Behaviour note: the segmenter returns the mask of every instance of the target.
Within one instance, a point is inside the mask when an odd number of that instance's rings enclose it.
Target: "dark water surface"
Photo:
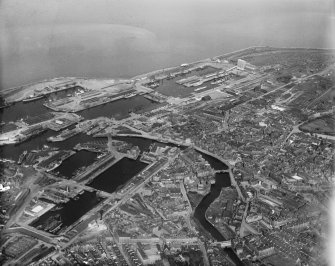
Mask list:
[[[61,142],[47,142],[47,138],[55,135],[59,133],[55,132],[51,130],[47,130],[46,132],[42,133],[31,138],[21,143],[2,146],[0,148],[0,156],[5,158],[12,159],[17,161],[20,155],[25,151],[31,151],[39,149],[42,149],[45,144],[51,147],[56,147],[60,149],[66,150],[70,150],[77,144],[95,140],[93,137],[85,134],[79,134],[73,137]],[[84,156],[82,159],[85,160]]]
[[[40,225],[46,225],[47,221],[51,221],[57,219],[58,214],[62,223],[63,224],[61,228],[72,225],[75,222],[87,212],[103,200],[102,198],[97,196],[96,192],[90,192],[86,191],[80,195],[76,198],[70,199],[67,203],[63,204],[59,204],[52,209],[41,216],[36,220],[29,225],[36,227]]]
[[[76,170],[82,167],[86,167],[90,165],[96,160],[98,155],[97,153],[84,150],[81,150],[64,161],[63,161],[61,165],[55,169],[54,170],[53,172],[59,172],[60,175],[65,177],[67,178],[71,178],[74,174]]]
[[[172,79],[165,79],[161,81],[160,81],[159,85],[160,86],[155,89],[156,90],[161,93],[168,96],[178,97],[182,98],[187,97],[193,92],[196,90],[194,89],[205,86],[207,88],[200,91],[204,91],[219,85],[213,85],[208,82],[196,87],[186,87],[175,82],[182,79],[193,76],[204,76],[210,73],[213,73],[219,70],[216,69],[211,67],[205,67],[207,68],[191,71],[191,72],[181,76],[178,76]]]
[[[194,218],[198,220],[205,230],[209,232],[216,241],[224,241],[226,240],[223,236],[206,218],[206,212],[208,208],[211,204],[220,194],[222,187],[228,187],[231,185],[230,178],[228,173],[221,173],[215,175],[215,183],[211,187],[210,193],[206,195],[198,205],[195,210],[194,214]],[[229,257],[238,265],[243,265],[243,264],[231,248],[227,248],[226,251]],[[211,163],[211,159],[207,160]]]
[[[123,119],[129,116],[129,112],[134,111],[134,112],[142,110],[151,106],[158,105],[147,99],[142,96],[136,96],[126,99],[122,99],[85,110],[77,113],[82,116],[86,119],[93,119],[102,116],[110,118],[113,117],[116,119]]]
[[[43,104],[45,101],[44,97],[35,101],[14,103],[14,104],[6,108],[0,109],[0,122],[8,123],[8,122],[12,121],[14,122],[18,120],[28,118],[28,117],[40,115],[44,113],[49,111]]]
[[[142,162],[138,160],[134,160],[127,158],[123,158],[113,165],[104,172],[98,176],[87,185],[96,189],[111,193],[112,193],[125,184],[133,177],[137,174],[147,166],[147,164]]]
[[[60,1],[51,0],[46,2],[18,0],[5,0],[1,2],[0,17],[0,24],[4,25],[0,36],[1,58],[0,90],[48,78],[68,76],[104,78],[131,77],[154,70],[191,62],[255,45],[269,45],[277,47],[334,47],[334,43],[330,42],[333,37],[331,33],[332,17],[332,0],[307,0],[299,1],[283,0],[279,1],[259,0],[247,1],[225,0],[186,0],[182,1],[172,0],[113,0],[109,1],[99,0],[82,0]]]

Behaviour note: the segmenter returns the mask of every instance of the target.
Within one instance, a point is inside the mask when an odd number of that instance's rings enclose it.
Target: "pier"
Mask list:
[[[74,180],[76,180],[79,182],[88,183],[100,174],[117,162],[122,159],[122,157],[116,159],[114,155],[110,154],[108,154],[108,155],[87,169],[82,173],[74,178]]]

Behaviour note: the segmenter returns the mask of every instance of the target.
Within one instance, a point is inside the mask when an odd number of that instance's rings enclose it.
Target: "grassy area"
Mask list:
[[[296,261],[283,257],[285,256],[274,254],[276,255],[273,255],[261,260],[265,265],[282,266],[282,265],[289,266],[297,266]]]
[[[307,132],[314,133],[330,135],[335,136],[335,118],[330,115],[326,115],[328,116],[321,117],[308,122],[300,126],[300,130]]]

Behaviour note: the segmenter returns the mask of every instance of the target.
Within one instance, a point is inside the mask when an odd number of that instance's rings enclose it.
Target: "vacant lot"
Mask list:
[[[300,127],[301,130],[307,132],[324,134],[329,135],[335,135],[335,118],[331,116],[325,116],[313,120],[306,123],[301,126]]]

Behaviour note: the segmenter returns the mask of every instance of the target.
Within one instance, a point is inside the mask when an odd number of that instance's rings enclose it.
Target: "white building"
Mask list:
[[[246,222],[249,223],[250,223],[261,220],[262,219],[262,215],[260,214],[256,214],[258,215],[250,215],[246,217]]]
[[[0,192],[2,192],[6,191],[10,189],[10,186],[6,186],[4,187],[1,183],[0,186]]]
[[[244,70],[246,66],[247,62],[245,60],[239,59],[238,58],[237,64],[238,68],[242,70]]]

